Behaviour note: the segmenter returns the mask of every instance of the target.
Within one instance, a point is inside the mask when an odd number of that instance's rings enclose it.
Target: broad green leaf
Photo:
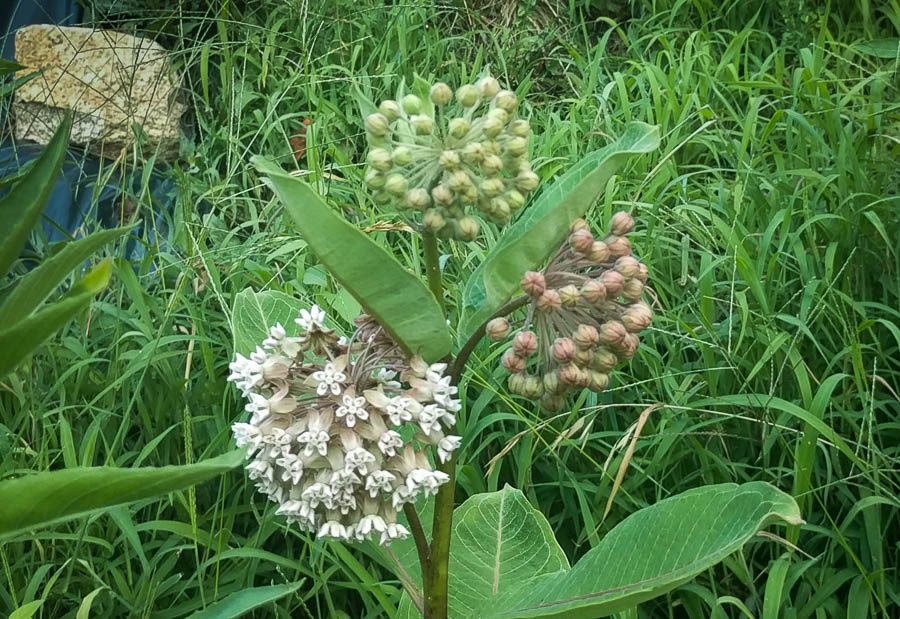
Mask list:
[[[20,606],[9,615],[8,619],[31,619],[44,603],[44,599],[38,599]]]
[[[134,468],[90,467],[45,472],[0,482],[0,539],[113,506],[149,498],[188,487],[226,472],[243,462],[245,454],[244,450],[236,450],[220,456],[190,465]]]
[[[510,489],[469,498],[457,511],[451,549],[450,616],[454,618],[477,616],[486,619],[546,617],[591,619],[616,613],[674,589],[738,550],[762,528],[780,520],[793,524],[802,523],[797,505],[790,496],[766,483],[725,484],[696,488],[633,513],[611,531],[570,570],[560,553],[548,553],[544,564],[534,558],[542,549],[557,548],[545,517],[531,508],[528,518],[500,519],[504,505],[516,494],[527,505],[521,493]],[[400,616],[414,617],[415,611],[407,598],[401,606]],[[505,536],[490,531],[507,532]]]
[[[111,271],[111,262],[107,259],[86,274],[84,278],[75,284],[69,292],[60,299],[38,312],[9,326],[0,327],[0,377],[4,376],[13,369],[31,352],[72,318],[89,305],[94,296],[105,287],[109,280]]]
[[[395,340],[410,352],[420,355],[429,361],[436,361],[450,352],[451,340],[444,316],[435,298],[419,278],[407,270],[389,253],[354,226],[347,222],[325,203],[307,183],[286,173],[279,167],[259,157],[252,159],[258,170],[264,174],[311,248],[331,273],[381,325]]]
[[[856,49],[865,54],[881,58],[894,59],[900,58],[900,37],[877,39],[865,42],[855,44]]]
[[[295,327],[294,322],[304,304],[301,300],[279,291],[271,290],[256,292],[248,287],[236,295],[232,315],[232,327],[235,352],[246,356],[258,346],[261,346],[263,340],[268,337],[269,328],[279,322],[290,332]]]
[[[27,68],[11,60],[7,59],[0,58],[0,75],[7,75]]]
[[[83,598],[76,615],[76,619],[90,619],[90,614],[93,602],[97,595],[107,588],[105,585],[96,588]]]
[[[99,231],[81,239],[67,243],[60,251],[43,261],[40,265],[18,280],[14,289],[0,305],[0,325],[11,324],[27,317],[56,289],[66,276],[78,267],[101,247],[114,240],[131,228],[119,228]]]
[[[302,580],[292,584],[266,586],[244,589],[231,594],[219,601],[212,604],[205,609],[191,614],[189,619],[230,619],[240,617],[253,610],[259,608],[293,593],[299,589],[303,582]]]
[[[41,215],[61,169],[66,150],[72,120],[70,114],[66,114],[47,146],[23,177],[9,191],[0,202],[0,229],[3,235],[0,241],[0,276],[6,275],[26,243],[31,232]]]
[[[504,234],[497,245],[471,276],[464,289],[462,318],[458,336],[463,342],[514,294],[524,273],[541,265],[559,246],[566,237],[572,221],[584,214],[605,189],[608,181],[631,156],[655,150],[659,144],[658,128],[641,122],[632,122],[627,125],[621,137],[615,142],[584,157],[551,185],[541,195]]]

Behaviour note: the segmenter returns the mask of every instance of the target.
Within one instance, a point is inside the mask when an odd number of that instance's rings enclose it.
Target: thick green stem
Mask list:
[[[448,585],[450,550],[455,487],[455,457],[451,457],[447,462],[439,465],[438,469],[448,474],[449,480],[441,486],[435,500],[431,550],[430,554],[431,574],[429,585],[425,591],[425,619],[448,619]]]
[[[439,259],[439,253],[437,239],[433,233],[427,232],[423,232],[423,239],[427,279],[429,288],[443,311],[444,307],[443,298],[443,293]]]

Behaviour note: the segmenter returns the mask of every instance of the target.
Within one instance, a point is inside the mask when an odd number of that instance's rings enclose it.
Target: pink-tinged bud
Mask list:
[[[644,286],[642,282],[636,278],[627,280],[624,285],[622,295],[625,299],[631,302],[639,302],[642,296]]]
[[[591,304],[596,304],[606,299],[606,288],[600,280],[588,280],[582,285],[581,294],[585,301]]]
[[[502,355],[501,362],[505,369],[511,373],[523,372],[526,364],[526,359],[516,354],[514,349],[510,348]]]
[[[569,364],[562,367],[558,370],[560,384],[566,387],[577,387],[580,383],[582,379],[582,370],[574,364]]]
[[[599,340],[604,344],[615,344],[621,342],[627,334],[627,331],[622,323],[618,321],[609,321],[600,326],[599,332]]]
[[[549,394],[555,394],[561,392],[561,385],[560,387],[558,372],[555,370],[544,374],[542,381],[544,393]]]
[[[636,278],[639,279],[642,283],[646,283],[648,276],[648,269],[646,265],[642,263],[639,263],[639,272]]]
[[[594,237],[589,230],[579,229],[570,234],[568,241],[573,250],[584,255],[590,255],[594,241]]]
[[[543,381],[538,377],[529,375],[525,380],[524,387],[522,395],[531,399],[536,399],[542,396],[544,392]]]
[[[622,319],[623,324],[630,333],[637,333],[648,327],[652,321],[652,311],[649,306],[644,303],[637,303],[628,307],[623,314]]]
[[[600,280],[604,285],[606,289],[606,297],[612,299],[618,297],[621,293],[624,287],[625,282],[621,274],[615,271],[606,271],[601,275]]]
[[[616,354],[607,348],[603,347],[603,348],[596,349],[591,367],[593,369],[603,373],[609,373],[618,363],[618,358]]]
[[[516,334],[513,340],[513,348],[516,354],[526,358],[534,354],[538,346],[538,341],[534,332],[530,331],[521,331]]]
[[[618,258],[613,268],[622,275],[626,279],[636,278],[640,270],[640,264],[636,259],[629,255]]]
[[[563,397],[559,395],[545,393],[541,399],[541,407],[548,412],[556,412],[562,409],[565,402]]]
[[[547,289],[539,296],[536,302],[536,306],[538,310],[548,313],[559,310],[561,306],[561,301],[559,293],[553,289]]]
[[[543,274],[533,271],[526,272],[521,281],[521,286],[524,291],[532,297],[536,297],[542,294],[546,288],[546,282]]]
[[[631,359],[636,353],[640,343],[639,337],[632,333],[628,333],[622,341],[615,345],[618,357],[624,360]]]
[[[581,218],[577,218],[570,224],[570,234],[577,232],[575,231],[584,230],[590,232],[590,225],[585,219]]]
[[[611,257],[617,258],[621,256],[629,255],[631,252],[631,245],[627,238],[622,236],[614,236],[606,243]]]
[[[563,307],[570,308],[576,306],[580,298],[580,291],[578,287],[570,284],[559,289],[560,300]]]
[[[573,359],[573,362],[580,367],[585,368],[589,367],[593,360],[594,353],[591,349],[587,348],[583,349],[578,349]]]
[[[526,380],[526,375],[523,373],[513,373],[508,378],[507,385],[510,392],[517,395],[524,395]]]
[[[485,328],[485,333],[492,341],[500,341],[507,337],[510,331],[510,325],[507,319],[500,317],[488,322]]]
[[[551,348],[551,354],[555,360],[563,363],[573,361],[576,351],[575,343],[569,338],[557,338],[554,342]]]
[[[589,259],[596,264],[602,264],[608,261],[610,255],[610,251],[606,243],[602,241],[595,241],[592,246],[589,256]]]
[[[592,369],[589,373],[589,381],[588,388],[594,392],[600,392],[606,389],[609,383],[609,376],[606,374]]]
[[[623,211],[619,211],[613,215],[610,221],[610,233],[617,236],[624,236],[630,233],[634,226],[634,220],[629,214]]]
[[[587,324],[579,324],[573,336],[573,340],[576,345],[583,349],[593,348],[599,341],[599,333],[595,326]]]

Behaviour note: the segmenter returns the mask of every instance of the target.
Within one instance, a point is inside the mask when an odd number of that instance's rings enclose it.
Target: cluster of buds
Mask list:
[[[638,333],[650,325],[652,318],[651,308],[641,300],[647,278],[647,267],[633,257],[627,236],[635,223],[628,213],[618,212],[611,219],[609,233],[599,239],[594,237],[587,222],[581,219],[573,222],[569,237],[542,272],[526,272],[520,286],[530,298],[526,316],[513,338],[513,344],[503,355],[502,364],[510,373],[508,385],[511,392],[541,401],[542,407],[550,411],[560,410],[566,390],[587,388],[598,393],[607,387],[611,370],[619,363],[632,358],[639,345]],[[506,318],[496,318],[487,324],[486,333],[494,341],[507,339],[515,325]]]
[[[447,461],[462,439],[444,432],[445,427],[453,427],[460,404],[449,377],[444,375],[445,364],[427,364],[420,358],[408,358],[374,320],[364,315],[356,320],[357,330],[348,341],[324,326],[325,314],[316,305],[296,319],[301,334],[290,337],[280,323],[270,328],[269,337],[247,358],[237,353],[228,378],[244,395],[250,420],[232,425],[238,446],[246,449],[249,462],[246,468],[259,491],[278,505],[277,513],[320,536],[356,542],[377,537],[382,544],[408,536],[407,528],[397,522],[397,510],[421,496],[433,496],[449,477],[432,466],[425,450],[432,449],[439,460]]]
[[[386,100],[379,105],[378,112],[366,116],[365,126],[370,148],[367,159],[368,167],[365,179],[376,203],[392,205],[426,230],[441,237],[470,241],[479,235],[480,223],[472,214],[476,210],[489,220],[502,225],[509,221],[513,213],[524,206],[526,195],[536,189],[540,180],[532,170],[528,157],[530,128],[528,121],[517,117],[518,99],[512,91],[502,89],[495,78],[483,77],[476,84],[463,85],[454,93],[447,84],[439,82],[431,86],[428,102],[413,94],[407,94],[398,101]],[[436,110],[447,123],[436,124]]]

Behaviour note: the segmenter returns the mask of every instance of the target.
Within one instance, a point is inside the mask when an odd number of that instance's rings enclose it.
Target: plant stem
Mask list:
[[[411,531],[417,550],[422,576],[423,590],[428,591],[430,587],[431,562],[429,545],[422,525],[414,506],[407,502],[403,507],[405,515],[410,526]]]
[[[425,259],[427,280],[429,288],[436,299],[442,311],[444,310],[443,293],[439,260],[439,253],[437,239],[433,233],[427,232],[423,232],[424,255]]]
[[[530,300],[529,295],[522,295],[513,299],[500,308],[473,332],[463,346],[450,367],[449,375],[451,378],[451,384],[458,385],[464,368],[469,358],[475,347],[484,335],[487,323],[496,318],[506,316],[521,307],[527,304]]]

